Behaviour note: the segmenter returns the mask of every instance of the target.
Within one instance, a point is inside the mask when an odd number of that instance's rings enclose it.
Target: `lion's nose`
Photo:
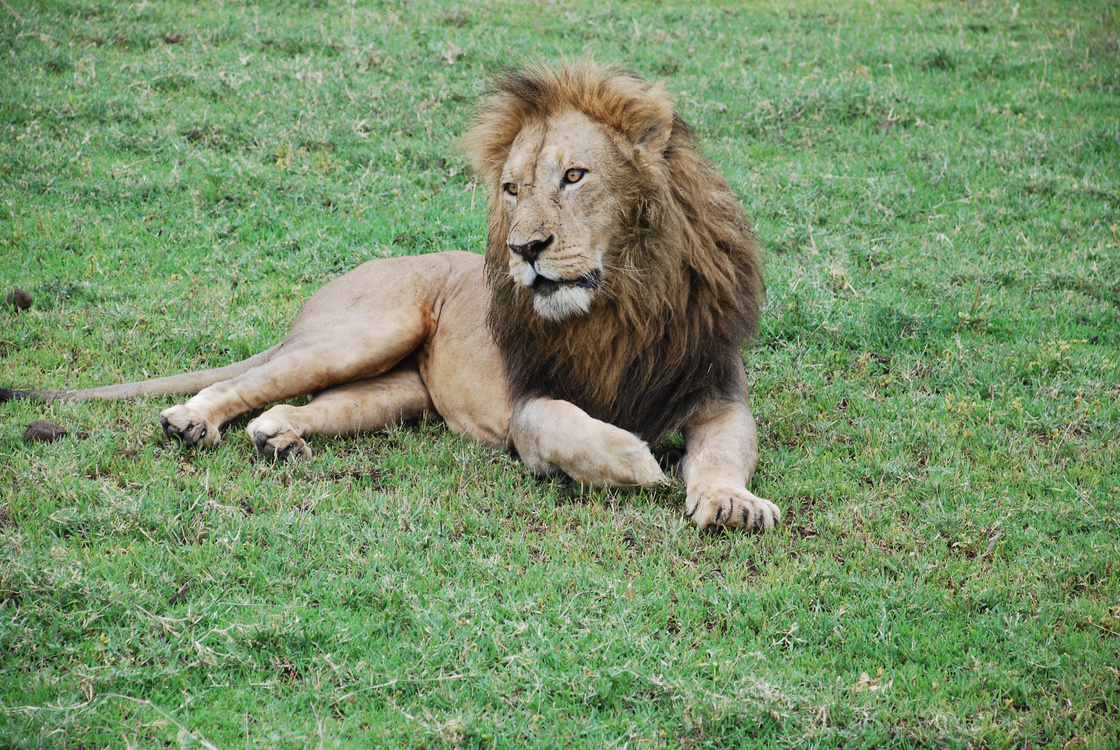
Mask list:
[[[545,239],[532,239],[524,243],[509,242],[508,246],[511,251],[520,256],[530,263],[534,263],[538,258],[554,241],[554,235],[551,235]]]

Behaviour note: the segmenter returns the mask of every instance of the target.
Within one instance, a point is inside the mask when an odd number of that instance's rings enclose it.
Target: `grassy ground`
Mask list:
[[[78,405],[4,404],[0,423],[0,747],[206,746],[593,747],[1115,747],[1120,744],[1120,211],[1120,13],[1113,2],[837,3],[541,3],[315,0],[276,4],[2,0],[0,21],[0,291],[20,286],[35,298],[29,312],[0,311],[0,386],[89,386],[233,361],[272,344],[317,285],[370,257],[483,247],[482,200],[455,145],[490,70],[529,57],[596,56],[665,82],[767,238],[769,301],[765,323],[748,361],[764,451],[753,489],[784,508],[784,525],[769,535],[699,535],[682,517],[682,490],[620,494],[531,479],[511,457],[461,440],[436,423],[354,439],[315,439],[316,458],[303,466],[259,461],[235,422],[219,450],[197,453],[163,442],[153,418],[170,400]],[[64,424],[71,434],[55,444],[24,444],[21,432],[36,417]]]

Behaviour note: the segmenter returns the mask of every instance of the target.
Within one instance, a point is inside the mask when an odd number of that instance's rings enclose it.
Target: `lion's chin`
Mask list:
[[[600,286],[601,273],[597,268],[575,279],[554,279],[540,272],[533,266],[527,265],[519,278],[511,268],[511,275],[532,293],[534,308],[541,317],[552,322],[559,322],[574,316],[584,315],[589,312],[595,294]]]
[[[554,322],[560,322],[572,317],[583,315],[589,312],[593,297],[594,287],[583,286],[568,284],[550,284],[546,291],[534,289],[534,309],[542,318]]]

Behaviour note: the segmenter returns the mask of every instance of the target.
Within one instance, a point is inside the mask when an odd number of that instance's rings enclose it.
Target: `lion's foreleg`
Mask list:
[[[686,514],[702,529],[714,526],[744,527],[761,530],[772,528],[780,519],[781,512],[774,503],[753,494],[746,488],[758,460],[758,441],[756,425],[744,389],[738,397],[728,400],[720,400],[704,405],[684,427],[686,454],[681,467],[686,487]]]
[[[414,363],[406,362],[379,378],[357,381],[323,391],[304,406],[279,405],[270,409],[249,423],[247,433],[260,453],[266,456],[279,458],[294,457],[309,459],[312,453],[303,437],[312,434],[323,434],[335,436],[352,435],[414,420],[434,410],[431,397]]]
[[[627,431],[593,418],[570,402],[546,398],[535,398],[524,401],[515,407],[510,426],[510,440],[527,467],[535,474],[546,474],[561,471],[582,484],[617,487],[650,486],[667,482],[665,477],[645,442]]]

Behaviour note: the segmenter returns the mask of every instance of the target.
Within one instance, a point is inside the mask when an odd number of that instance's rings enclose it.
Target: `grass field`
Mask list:
[[[492,70],[527,59],[593,56],[665,83],[767,240],[768,304],[761,334],[747,357],[763,452],[752,488],[784,509],[783,525],[769,535],[699,534],[682,516],[683,488],[624,494],[534,479],[511,457],[458,438],[437,422],[353,439],[314,439],[312,462],[277,466],[256,456],[237,421],[218,450],[197,452],[163,441],[154,416],[171,402],[0,405],[0,747],[748,747],[1115,748],[1120,743],[1120,8],[1113,2],[470,2],[313,0],[280,4],[1,0],[0,18],[0,293],[19,286],[34,297],[30,311],[0,311],[0,386],[89,386],[232,362],[273,344],[317,286],[370,257],[483,247],[484,201],[455,145]],[[23,428],[40,417],[66,426],[70,435],[52,444],[23,442]]]

